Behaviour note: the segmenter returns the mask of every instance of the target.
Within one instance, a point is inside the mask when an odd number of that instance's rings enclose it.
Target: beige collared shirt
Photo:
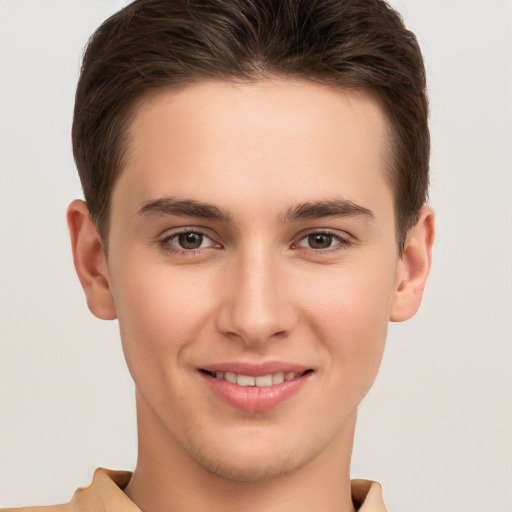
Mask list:
[[[122,490],[128,483],[131,477],[131,473],[126,471],[116,471],[99,468],[94,473],[93,481],[87,488],[79,488],[75,493],[70,503],[60,505],[37,507],[28,507],[12,509],[1,509],[0,512],[141,512],[137,506],[130,500]],[[382,497],[381,487],[378,483],[365,480],[352,480],[352,494],[355,501],[359,505],[358,512],[386,512]]]

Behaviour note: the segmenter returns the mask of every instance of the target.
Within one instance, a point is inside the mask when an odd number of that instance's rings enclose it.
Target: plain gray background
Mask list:
[[[375,386],[361,406],[353,460],[353,475],[382,481],[387,507],[393,512],[512,512],[512,2],[508,0],[397,0],[393,2],[417,36],[424,51],[430,84],[433,140],[431,202],[437,213],[438,234],[433,269],[421,312],[408,323],[391,325],[385,357]],[[74,92],[82,47],[99,23],[125,3],[119,0],[0,0],[0,506],[67,502],[77,486],[89,484],[95,466],[134,469],[136,445],[133,386],[124,364],[115,322],[100,322],[89,313],[72,265],[64,214],[69,200],[82,196],[70,149],[70,131]]]

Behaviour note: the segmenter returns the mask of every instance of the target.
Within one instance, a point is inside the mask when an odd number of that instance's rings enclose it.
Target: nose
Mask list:
[[[271,340],[288,336],[295,326],[297,319],[289,291],[289,283],[283,263],[271,250],[260,249],[260,250],[243,251],[229,262],[223,277],[221,300],[217,318],[218,330],[225,335],[238,340],[251,347],[260,347],[265,345]]]

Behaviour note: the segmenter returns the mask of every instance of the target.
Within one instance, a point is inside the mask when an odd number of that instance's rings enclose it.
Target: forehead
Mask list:
[[[129,190],[134,202],[140,202],[166,195],[179,196],[211,202],[214,195],[220,200],[240,198],[257,205],[259,199],[273,198],[281,204],[325,199],[330,194],[359,202],[372,199],[372,193],[391,195],[387,179],[387,121],[378,103],[369,95],[362,92],[346,91],[305,81],[276,79],[250,83],[201,82],[178,89],[157,92],[140,102],[129,127],[126,165],[114,190],[113,207],[117,189]]]

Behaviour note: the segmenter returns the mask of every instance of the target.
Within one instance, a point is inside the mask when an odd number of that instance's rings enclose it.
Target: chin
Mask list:
[[[250,456],[246,454],[236,458],[228,454],[217,455],[195,454],[195,460],[206,470],[218,476],[229,480],[243,482],[260,482],[274,480],[284,477],[300,469],[307,461],[302,461],[298,460],[297,456],[289,453],[274,454],[261,453],[254,456]]]
[[[300,424],[290,425],[288,421],[285,426],[269,425],[265,424],[228,428],[225,424],[208,432],[191,428],[181,434],[178,441],[188,458],[210,473],[231,481],[248,482],[260,482],[277,480],[298,472],[318,458],[335,449],[339,454],[350,453],[356,414],[354,413],[338,422],[321,426],[314,422],[314,429]]]
[[[260,482],[278,479],[295,472],[314,458],[319,449],[306,442],[298,442],[297,436],[290,432],[286,435],[276,435],[275,431],[263,433],[257,429],[251,428],[236,432],[231,431],[227,436],[219,433],[215,436],[209,436],[198,439],[190,435],[185,438],[182,446],[184,450],[193,461],[210,473],[229,480],[243,482]]]

